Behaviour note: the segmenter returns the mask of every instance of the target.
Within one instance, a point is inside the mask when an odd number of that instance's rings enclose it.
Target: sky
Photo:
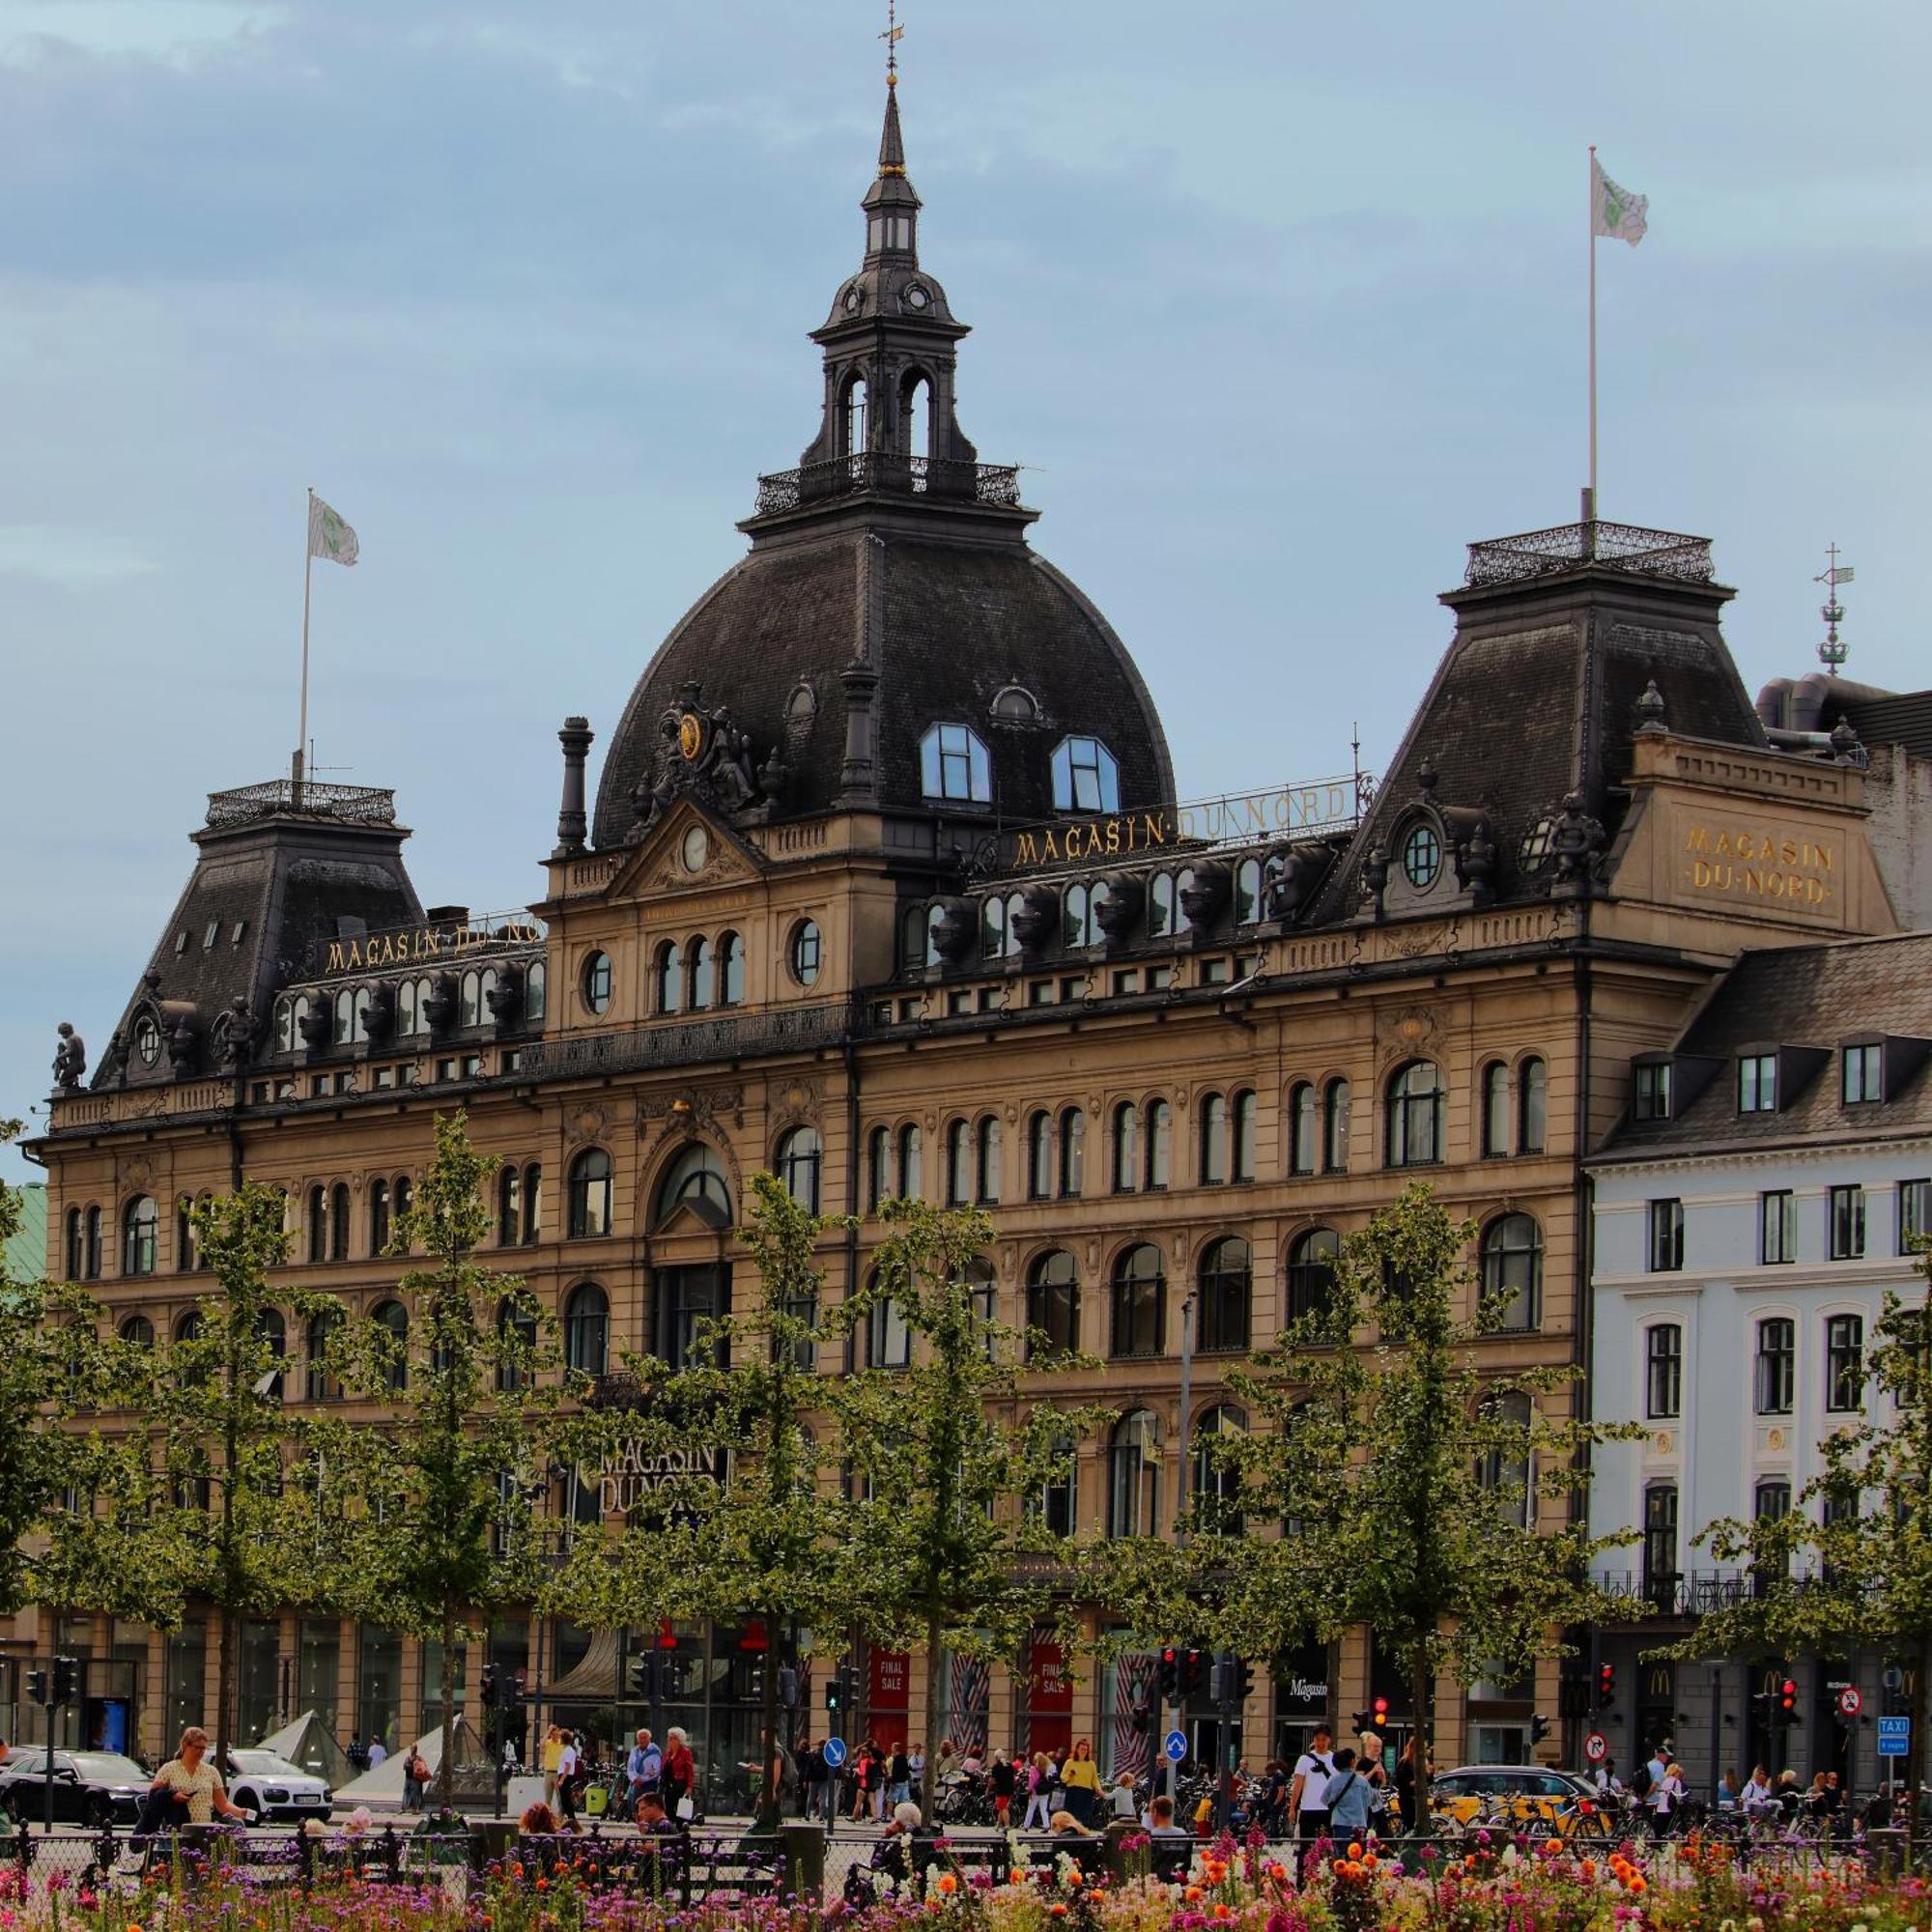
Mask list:
[[[882,101],[879,0],[0,0],[0,767],[10,826],[0,849],[0,1116],[43,1107],[56,1021],[73,1020],[97,1057],[162,933],[211,791],[285,774],[296,735],[306,486],[359,530],[357,567],[316,566],[310,722],[320,778],[395,787],[421,898],[496,910],[536,897],[557,809],[557,722],[582,710],[607,740],[638,673],[684,609],[740,554],[756,473],[791,466],[817,427],[817,352],[805,338],[858,258]],[[986,461],[1023,463],[1036,544],[1093,596],[1139,661],[1166,724],[1182,797],[1334,774],[1389,759],[1451,630],[1435,595],[1460,582],[1466,542],[1574,520],[1585,469],[1586,144],[1651,207],[1642,245],[1599,242],[1604,516],[1713,537],[1746,685],[1814,668],[1826,544],[1850,560],[1847,674],[1907,690],[1931,682],[1913,583],[1926,527],[1932,159],[1922,133],[1932,13],[1920,0],[1627,0],[1612,11],[1568,1],[905,0],[900,95],[924,262],[964,320],[959,417]]]

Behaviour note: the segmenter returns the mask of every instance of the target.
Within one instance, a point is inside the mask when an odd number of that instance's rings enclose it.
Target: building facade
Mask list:
[[[827,1259],[847,1292],[863,1282],[886,1196],[983,1204],[998,1227],[983,1277],[996,1313],[1079,1346],[1104,1365],[1052,1378],[1046,1396],[1121,1411],[1048,1507],[1066,1525],[1108,1535],[1171,1532],[1189,1441],[1246,1421],[1222,1399],[1222,1373],[1319,1289],[1338,1240],[1420,1176],[1477,1223],[1484,1282],[1517,1291],[1507,1330],[1482,1345],[1497,1369],[1585,1360],[1588,1272],[1582,1160],[1626,1112],[1632,1060],[1665,1048],[1740,952],[1893,928],[1856,759],[1772,745],[1725,648],[1708,542],[1596,522],[1472,545],[1450,642],[1386,771],[1187,805],[1178,797],[1161,725],[1129,653],[1092,601],[1034,551],[1015,471],[980,462],[952,400],[962,325],[923,260],[895,99],[890,96],[862,259],[822,322],[818,429],[795,469],[760,478],[744,558],[689,608],[619,710],[591,800],[589,722],[565,720],[557,834],[526,909],[490,919],[418,902],[389,792],[281,781],[213,794],[188,884],[89,1082],[63,1085],[36,1151],[48,1169],[50,1269],[94,1284],[120,1325],[167,1333],[199,1290],[183,1204],[249,1177],[285,1187],[298,1226],[288,1279],[408,1329],[386,1234],[430,1151],[432,1115],[461,1106],[499,1170],[497,1223],[505,1260],[558,1315],[573,1362],[598,1375],[632,1349],[676,1358],[694,1320],[729,1307],[738,1283],[732,1225],[749,1173],[770,1166],[806,1201],[864,1219]],[[434,1662],[391,1634],[286,1615],[243,1633],[242,1732],[318,1707],[340,1732],[408,1737],[433,1720]],[[13,1660],[60,1645],[86,1659],[85,1726],[149,1745],[206,1707],[213,1680],[203,1626],[166,1634],[94,1620],[55,1631],[28,1612],[5,1640]],[[1127,1718],[1151,1660],[1077,1680],[1044,1640],[1027,1669],[953,1672],[953,1728],[1019,1747],[1089,1735],[1115,1763],[1146,1753]],[[638,1721],[627,1660],[659,1632],[596,1633],[506,1624],[469,1660],[522,1666],[554,1711],[606,1736]],[[1362,1632],[1320,1655],[1275,1660],[1241,1720],[1249,1755],[1293,1745],[1312,1719],[1409,1697]],[[669,1707],[719,1768],[746,1756],[762,1633],[680,1630]],[[1534,1713],[1557,1708],[1553,1663],[1510,1684],[1439,1687],[1438,1757],[1521,1755]],[[861,1657],[859,1725],[891,1738],[924,1700],[914,1662]],[[623,1507],[623,1470],[565,1478],[555,1507],[586,1518]],[[906,1338],[881,1321],[854,1343],[875,1364],[901,1360]],[[330,1400],[290,1333],[290,1401]]]
[[[1654,1606],[1643,1628],[1597,1633],[1592,1665],[1610,1664],[1617,1692],[1594,1719],[1623,1762],[1668,1735],[1694,1786],[1710,1787],[1725,1769],[1835,1770],[1865,1790],[1879,1774],[1871,1717],[1910,1712],[1906,1670],[1883,1656],[1727,1658],[1711,1664],[1644,1662],[1641,1651],[1682,1637],[1698,1617],[1757,1586],[1749,1570],[1723,1566],[1695,1544],[1709,1522],[1787,1516],[1826,1467],[1820,1444],[1893,1398],[1869,1386],[1863,1363],[1889,1291],[1921,1301],[1917,1244],[1932,1228],[1932,934],[1755,952],[1738,965],[1671,1048],[1634,1061],[1631,1116],[1589,1168],[1596,1208],[1592,1397],[1599,1417],[1643,1421],[1645,1439],[1602,1448],[1590,1500],[1593,1529],[1640,1528],[1641,1540],[1614,1578]],[[1776,1722],[1768,1693],[1789,1680],[1800,1686],[1796,1724]],[[1839,1718],[1835,1698],[1853,1684],[1865,1704],[1857,1723]]]

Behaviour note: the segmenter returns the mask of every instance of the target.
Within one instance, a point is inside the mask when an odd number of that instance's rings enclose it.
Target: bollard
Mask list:
[[[786,1889],[802,1901],[819,1902],[822,1898],[827,1836],[815,1824],[786,1823],[780,1826],[779,1833]]]

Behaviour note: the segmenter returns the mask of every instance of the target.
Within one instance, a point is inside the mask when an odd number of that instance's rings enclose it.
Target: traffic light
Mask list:
[[[1135,1702],[1131,1709],[1130,1725],[1133,1732],[1137,1735],[1147,1735],[1152,1728],[1152,1711],[1146,1701]]]
[[[28,1699],[33,1703],[44,1706],[48,1703],[48,1672],[39,1666],[28,1669],[25,1679]]]
[[[1232,1659],[1224,1657],[1213,1660],[1210,1668],[1210,1696],[1215,1705],[1226,1707],[1236,1701],[1236,1666]]]
[[[1188,1646],[1179,1655],[1179,1692],[1182,1699],[1193,1698],[1201,1690],[1206,1658],[1198,1646]]]
[[[1369,1728],[1379,1734],[1385,1732],[1388,1726],[1390,1707],[1389,1699],[1385,1696],[1378,1696],[1373,1700],[1372,1722]]]
[[[1776,1703],[1776,1714],[1779,1721],[1788,1724],[1797,1722],[1798,1687],[1796,1681],[1786,1677],[1781,1683]]]
[[[1253,1694],[1255,1687],[1255,1675],[1252,1666],[1244,1660],[1236,1660],[1236,1689],[1238,1700],[1244,1703]]]
[[[655,1654],[650,1652],[639,1652],[632,1655],[628,1662],[628,1675],[631,1690],[636,1697],[644,1698],[650,1695],[654,1675]]]
[[[1533,1745],[1542,1743],[1548,1735],[1550,1727],[1548,1719],[1541,1714],[1534,1714],[1531,1719],[1530,1740]]]
[[[788,1664],[780,1667],[778,1687],[778,1702],[783,1709],[790,1710],[796,1708],[799,1698],[799,1681],[796,1669]]]
[[[1172,1705],[1179,1698],[1179,1653],[1175,1646],[1166,1646],[1160,1654],[1159,1687],[1162,1702]]]
[[[482,1671],[480,1689],[482,1703],[487,1708],[494,1708],[497,1700],[498,1690],[497,1676],[497,1666],[493,1663],[486,1663]]]
[[[76,1701],[78,1690],[78,1661],[71,1657],[61,1657],[54,1661],[52,1682],[52,1702],[56,1707],[68,1705]]]
[[[1596,1692],[1597,1704],[1600,1709],[1606,1709],[1613,1703],[1615,1692],[1615,1668],[1611,1662],[1603,1662],[1598,1666]]]
[[[824,1695],[826,1711],[830,1714],[838,1714],[843,1707],[843,1693],[842,1673],[835,1673],[827,1682]]]

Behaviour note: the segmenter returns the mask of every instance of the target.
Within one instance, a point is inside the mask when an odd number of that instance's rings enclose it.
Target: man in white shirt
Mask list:
[[[1312,1841],[1326,1833],[1328,1818],[1325,1796],[1328,1780],[1335,1776],[1332,1730],[1324,1723],[1317,1725],[1306,1750],[1296,1759],[1289,1799],[1290,1829],[1302,1840]]]
[[[368,1764],[372,1771],[384,1762],[388,1754],[386,1748],[380,1739],[372,1737],[368,1749]]]

